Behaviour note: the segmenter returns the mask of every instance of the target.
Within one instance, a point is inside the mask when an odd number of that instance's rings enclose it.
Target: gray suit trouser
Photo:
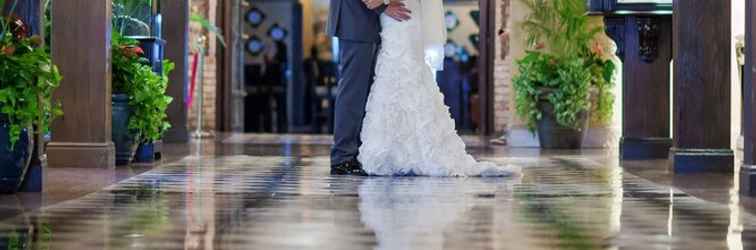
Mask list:
[[[356,159],[361,142],[360,135],[365,114],[365,108],[370,88],[373,82],[375,65],[379,44],[375,42],[363,42],[347,40],[339,40],[339,63],[340,79],[338,83],[335,105],[334,130],[334,143],[331,154],[331,165],[340,164],[350,160]]]

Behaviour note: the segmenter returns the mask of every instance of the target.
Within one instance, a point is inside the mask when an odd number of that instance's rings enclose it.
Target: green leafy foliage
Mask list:
[[[11,231],[11,232],[8,237],[8,244],[7,249],[10,250],[20,250],[25,248],[27,246],[24,246],[23,242],[22,242],[20,234],[16,231]]]
[[[210,22],[210,21],[203,16],[197,13],[191,13],[190,17],[190,21],[199,24],[202,28],[206,30],[210,33],[214,34],[216,38],[221,44],[224,48],[226,46],[225,39],[223,35],[221,30]]]
[[[153,72],[151,67],[141,63],[134,76],[139,84],[130,89],[130,94],[129,105],[132,109],[133,113],[129,121],[129,130],[136,131],[143,142],[153,142],[159,140],[165,131],[171,127],[167,119],[166,109],[173,99],[165,94],[168,82],[168,73],[174,69],[174,63],[167,61],[163,61],[163,74],[159,76]]]
[[[525,118],[529,129],[534,132],[536,122],[541,119],[542,114],[538,106],[539,101],[544,100],[550,102],[554,106],[557,122],[563,126],[576,128],[580,126],[578,118],[582,112],[588,111],[590,104],[588,96],[592,76],[590,70],[586,67],[583,59],[579,58],[561,59],[548,54],[530,51],[525,57],[517,62],[520,73],[513,78],[513,84],[515,91],[516,110],[518,115]]]
[[[143,53],[142,49],[138,45],[138,41],[124,36],[118,32],[113,32],[111,40],[112,45],[111,50],[112,57],[111,61],[112,65],[112,80],[113,92],[127,94],[130,87],[136,84],[134,81],[138,81],[134,78],[141,65],[149,63],[148,59],[142,57]]]
[[[589,111],[596,122],[605,122],[611,118],[614,100],[611,90],[613,86],[614,63],[606,57],[606,50],[595,40],[602,27],[592,27],[589,22],[583,0],[521,0],[530,8],[531,13],[522,24],[522,28],[527,32],[527,42],[530,48],[524,57],[516,62],[519,72],[513,79],[515,94],[515,107],[518,115],[524,118],[529,129],[533,132],[537,122],[543,115],[538,105],[539,101],[547,101],[554,106],[557,122],[564,127],[580,128],[580,115]]]
[[[42,13],[43,13],[42,23],[44,31],[44,41],[47,46],[45,46],[49,54],[51,42],[52,22],[52,11],[51,13],[52,7],[52,0],[43,0],[43,4],[42,5],[43,9]]]
[[[614,86],[613,78],[616,66],[611,60],[602,60],[601,58],[594,56],[590,56],[586,62],[586,67],[588,67],[591,73],[591,82],[593,99],[591,103],[591,110],[592,118],[594,123],[604,123],[610,120],[613,113],[613,108],[615,97],[611,91]]]
[[[19,139],[23,129],[36,128],[35,133],[45,133],[49,131],[49,125],[53,119],[62,114],[59,104],[55,104],[51,101],[53,92],[60,84],[62,77],[47,51],[42,45],[42,38],[37,36],[27,37],[27,28],[20,19],[12,18],[3,18],[0,22],[0,113],[6,116],[10,124],[10,144],[12,148]]]
[[[132,110],[128,125],[130,132],[143,142],[152,142],[161,138],[163,134],[171,125],[167,121],[166,109],[173,99],[165,94],[168,83],[168,75],[174,68],[174,64],[166,59],[163,63],[163,72],[159,75],[154,72],[146,59],[142,57],[143,52],[137,45],[137,41],[122,36],[115,31],[112,39],[113,89],[114,93],[121,93],[129,95],[129,106]]]
[[[590,27],[586,13],[585,0],[521,0],[531,11],[531,13],[522,24],[522,28],[527,32],[527,44],[532,48],[544,48],[557,57],[563,58],[568,57],[580,57],[585,56],[588,51],[588,43],[594,39],[595,35],[603,30],[599,27]]]

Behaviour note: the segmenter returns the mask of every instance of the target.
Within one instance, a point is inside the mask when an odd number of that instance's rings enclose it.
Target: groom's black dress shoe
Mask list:
[[[334,175],[348,175],[367,176],[367,173],[363,170],[361,165],[358,161],[354,160],[350,160],[340,164],[332,165],[331,168],[331,174]]]

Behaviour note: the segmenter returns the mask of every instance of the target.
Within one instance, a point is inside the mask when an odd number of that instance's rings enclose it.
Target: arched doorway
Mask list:
[[[333,53],[321,45],[331,42],[322,37],[327,14],[328,0],[286,0],[282,1],[260,0],[218,1],[218,23],[232,44],[218,53],[221,59],[218,69],[219,80],[217,105],[218,127],[221,131],[310,133],[327,132],[321,129],[329,126],[314,124],[321,118],[319,108],[312,106],[323,104],[320,99],[322,90],[308,82],[308,74],[305,64],[315,51],[326,60],[333,61]],[[486,136],[493,134],[493,68],[495,51],[495,0],[445,0],[449,19],[456,17],[458,23],[449,27],[450,43],[448,56],[465,74],[465,83],[448,83],[445,92],[449,106],[461,132]],[[286,49],[286,59],[284,97],[262,97],[277,100],[261,102],[252,102],[260,106],[250,105],[248,97],[260,88],[248,86],[261,82],[250,79],[263,79],[265,52],[275,54],[282,48]],[[283,33],[286,37],[280,41],[275,41],[274,35]],[[270,114],[270,110],[277,110],[279,114]],[[281,119],[281,113],[285,113],[285,119]],[[280,32],[272,31],[277,26]],[[250,123],[258,123],[253,127]],[[279,105],[286,105],[285,109]]]

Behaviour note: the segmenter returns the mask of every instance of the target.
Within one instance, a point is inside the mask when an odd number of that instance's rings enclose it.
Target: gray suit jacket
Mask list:
[[[330,0],[330,11],[327,30],[328,35],[337,37],[340,39],[364,42],[378,42],[380,39],[380,33],[381,29],[379,16],[385,8],[385,5],[375,10],[369,10],[361,0]]]

